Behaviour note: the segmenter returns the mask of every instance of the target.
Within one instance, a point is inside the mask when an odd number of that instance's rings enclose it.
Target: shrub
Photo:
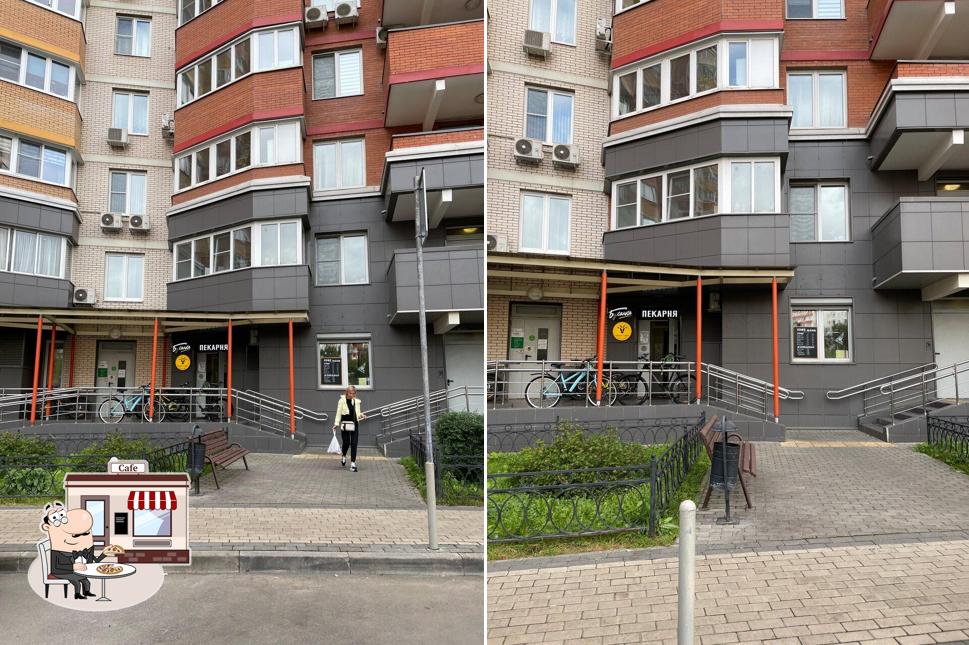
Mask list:
[[[440,450],[441,455],[445,457],[454,455],[469,456],[483,455],[484,449],[484,418],[481,414],[470,412],[447,412],[440,416],[435,425],[434,435]]]
[[[91,444],[79,452],[73,459],[76,470],[98,472],[106,469],[108,460],[113,457],[120,459],[143,459],[153,448],[152,444],[146,439],[133,439],[125,437],[120,431],[115,430],[106,434],[103,439]]]
[[[15,465],[43,463],[56,455],[56,446],[53,442],[39,438],[26,436],[20,433],[7,432],[0,434],[0,465],[6,464]]]

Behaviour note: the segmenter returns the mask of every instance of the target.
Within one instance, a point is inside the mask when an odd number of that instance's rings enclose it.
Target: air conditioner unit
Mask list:
[[[517,161],[536,163],[542,161],[544,157],[542,142],[526,138],[521,138],[515,141],[514,154]]]
[[[576,168],[579,164],[579,156],[577,146],[565,144],[556,144],[553,148],[552,155],[553,165],[561,167],[572,168]]]
[[[384,27],[378,27],[376,30],[376,44],[378,48],[382,49],[386,49],[387,43],[388,28]]]
[[[487,251],[504,252],[508,252],[508,243],[507,236],[503,235],[489,234],[487,237]]]
[[[169,138],[173,138],[175,133],[175,124],[174,115],[167,113],[162,116],[161,123],[163,137]]]
[[[550,53],[551,34],[548,32],[544,32],[532,30],[526,30],[524,36],[523,49],[527,54],[547,58]]]
[[[612,29],[607,20],[602,18],[597,19],[596,28],[596,50],[599,52],[607,53],[611,52],[612,46]]]
[[[356,23],[359,15],[359,4],[357,0],[345,0],[336,4],[334,12],[336,23],[340,25]]]
[[[126,129],[122,128],[108,128],[107,142],[111,147],[120,148],[126,148],[128,145],[128,133]]]
[[[101,215],[100,224],[101,228],[107,230],[120,230],[122,227],[122,219],[120,215],[112,213],[105,213]]]
[[[149,231],[149,218],[145,215],[131,215],[128,219],[128,228],[132,231]]]
[[[76,287],[73,292],[73,304],[82,304],[91,305],[96,304],[96,290],[91,288]]]
[[[304,23],[307,29],[319,28],[323,28],[327,25],[328,19],[328,14],[325,6],[312,6],[310,7],[306,7],[304,11]]]

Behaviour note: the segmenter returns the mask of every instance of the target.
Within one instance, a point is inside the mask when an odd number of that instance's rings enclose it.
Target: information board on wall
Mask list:
[[[817,327],[794,327],[795,351],[794,358],[817,358]]]

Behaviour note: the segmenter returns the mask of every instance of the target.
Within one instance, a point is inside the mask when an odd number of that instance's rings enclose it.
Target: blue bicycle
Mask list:
[[[128,415],[136,416],[140,415],[149,422],[148,386],[144,385],[133,392],[122,395],[116,394],[102,401],[98,409],[98,414],[103,423],[117,423],[123,420]],[[161,422],[168,416],[177,421],[188,419],[188,405],[183,401],[156,392],[154,407],[155,422]]]
[[[563,397],[579,398],[584,395],[591,405],[597,405],[595,398],[596,394],[597,375],[593,365],[593,359],[586,359],[580,368],[575,370],[565,370],[562,363],[551,363],[552,370],[538,375],[529,382],[525,389],[525,400],[532,408],[551,408],[557,406]],[[617,392],[608,376],[604,375],[602,385],[602,403],[611,406],[616,402]]]

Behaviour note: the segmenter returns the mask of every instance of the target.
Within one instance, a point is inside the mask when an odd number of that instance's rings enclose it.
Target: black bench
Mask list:
[[[236,442],[229,443],[228,429],[220,429],[207,432],[199,436],[198,440],[206,446],[205,453],[205,460],[212,465],[212,472],[217,488],[220,488],[216,471],[218,466],[224,468],[242,458],[246,471],[249,468],[245,456],[251,452]]]

